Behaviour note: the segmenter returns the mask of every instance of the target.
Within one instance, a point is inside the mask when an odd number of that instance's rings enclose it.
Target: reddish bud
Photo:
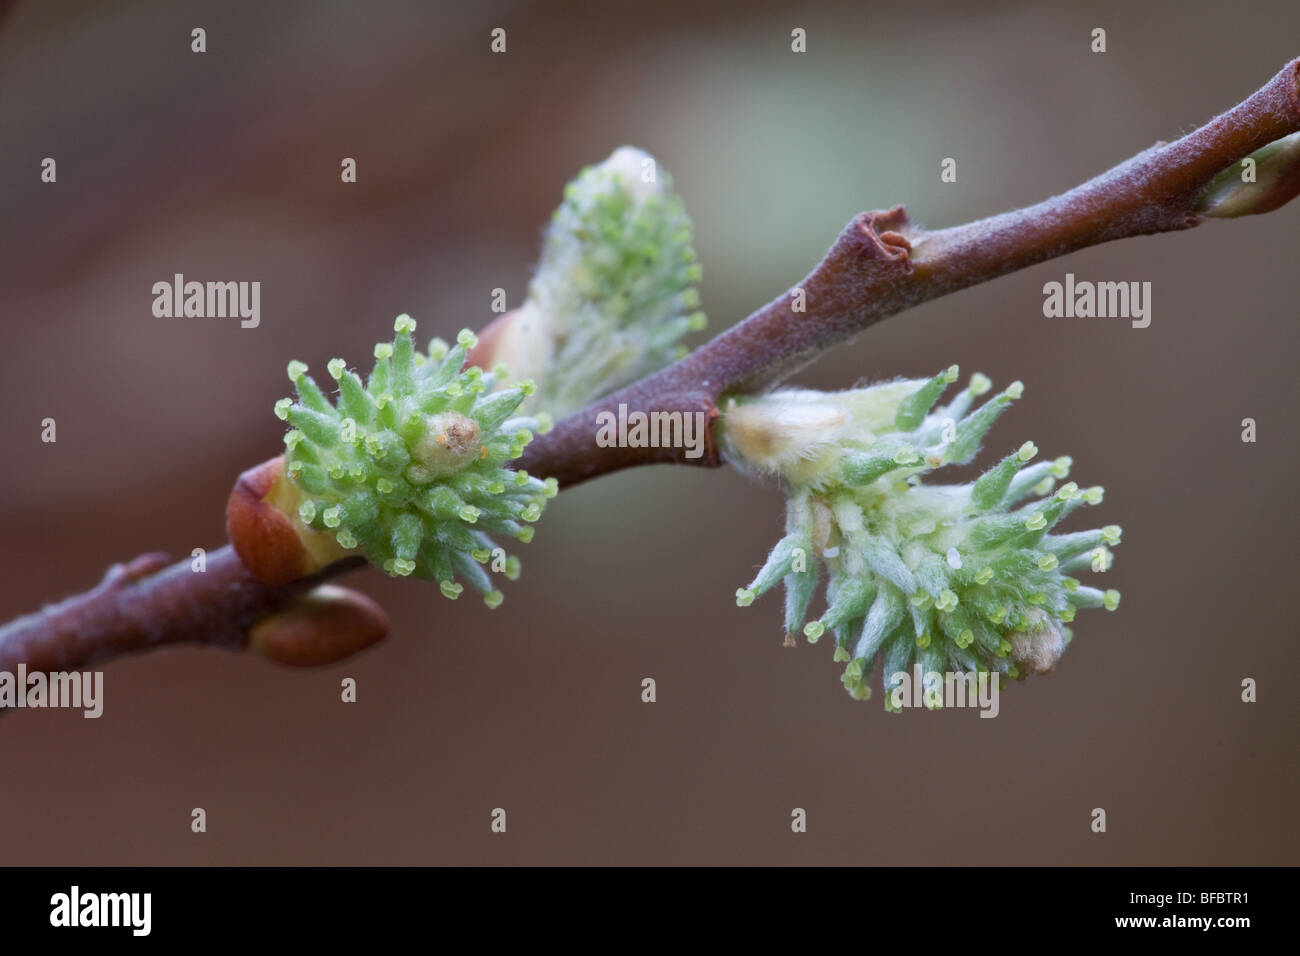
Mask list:
[[[283,475],[283,458],[276,457],[244,472],[238,478],[227,503],[227,536],[242,562],[259,581],[269,587],[281,586],[311,574],[344,557],[347,553],[329,536],[303,525],[296,515],[299,498],[297,490]]]
[[[512,310],[498,316],[477,333],[477,342],[467,355],[464,367],[475,366],[489,370],[497,361],[496,354],[499,341],[505,331],[513,321],[518,310]]]
[[[321,585],[282,610],[259,621],[250,629],[249,646],[269,659],[289,666],[321,666],[346,659],[383,639],[389,631],[389,622],[385,613],[373,600],[355,591],[330,585]]]

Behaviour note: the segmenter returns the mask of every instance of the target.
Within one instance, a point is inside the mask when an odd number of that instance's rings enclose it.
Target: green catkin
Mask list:
[[[603,162],[586,168],[569,184],[548,228],[539,264],[522,308],[527,328],[508,354],[513,369],[538,380],[538,393],[528,404],[562,415],[673,362],[687,352],[681,338],[706,326],[696,286],[702,275],[692,243],[692,225],[680,197],[673,191],[671,176],[648,154],[632,147],[621,147]]]
[[[786,633],[798,628],[813,577],[788,573],[791,551],[803,542],[829,539],[839,546],[825,558],[814,548],[807,553],[826,565],[828,608],[801,628],[810,643],[829,631],[835,634],[834,658],[846,666],[841,681],[852,697],[866,700],[873,661],[880,662],[887,709],[891,709],[888,678],[920,662],[924,671],[990,671],[1014,679],[1052,667],[1071,637],[1067,625],[1081,609],[1118,607],[1120,592],[1080,586],[1075,572],[1108,570],[1122,533],[1119,525],[1067,533],[1053,530],[1077,508],[1102,502],[1102,489],[1055,483],[1069,476],[1069,457],[1031,464],[1039,449],[1028,441],[966,485],[926,484],[930,470],[972,460],[997,417],[1024,391],[1018,382],[971,410],[975,398],[992,388],[987,378],[977,374],[954,402],[934,408],[944,387],[956,378],[955,366],[925,380],[835,393],[784,391],[726,400],[721,432],[724,456],[738,467],[778,476],[791,498],[786,533],[739,602],[746,605],[781,580],[787,584]],[[831,440],[810,430],[805,445],[797,442],[802,421],[846,420]],[[769,453],[773,434],[782,438],[779,457]]]
[[[531,420],[515,415],[530,388],[526,383],[487,393],[481,368],[461,368],[476,337],[464,329],[453,348],[431,346],[427,357],[414,351],[414,320],[404,315],[396,319],[394,341],[375,346],[375,366],[365,383],[336,358],[326,366],[338,389],[337,406],[328,400],[300,362],[291,362],[288,370],[298,398],[276,402],[276,414],[292,426],[285,439],[286,474],[303,498],[297,517],[312,528],[332,534],[342,547],[356,550],[390,574],[438,581],[443,594],[454,600],[463,590],[458,577],[480,592],[489,608],[499,606],[503,597],[475,557],[490,559],[497,546],[483,531],[498,531],[526,541],[556,485],[508,468],[507,463],[532,436]],[[519,562],[494,569],[517,576]]]

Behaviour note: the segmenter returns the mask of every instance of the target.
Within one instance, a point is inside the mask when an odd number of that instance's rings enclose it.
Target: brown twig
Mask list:
[[[626,405],[628,410],[702,412],[711,422],[724,392],[762,390],[873,323],[922,302],[1088,246],[1121,238],[1189,228],[1199,223],[1198,203],[1211,179],[1256,150],[1300,129],[1300,60],[1295,60],[1248,99],[1177,142],[1157,145],[1071,191],[1031,207],[962,226],[929,232],[911,226],[902,208],[858,215],[841,233],[819,266],[800,284],[682,360],[571,415],[527,446],[520,465],[534,474],[555,477],[566,486],[627,467],[666,461],[713,466],[722,464],[716,446],[709,440],[703,456],[693,460],[674,448],[602,448],[596,445],[597,414]],[[313,577],[275,586],[261,584],[228,546],[209,556],[207,572],[194,573],[186,561],[161,571],[165,558],[148,554],[112,571],[97,588],[0,628],[0,670],[12,670],[21,661],[33,670],[73,669],[146,649],[187,642],[241,648],[256,623],[273,619],[325,578],[358,563],[359,559],[334,564]],[[1290,193],[1260,198],[1256,212],[1277,207],[1300,187],[1294,176],[1279,180]],[[300,623],[280,628],[287,646],[300,649],[311,632]],[[363,611],[365,643],[372,642],[381,614]],[[301,620],[329,621],[319,602]],[[806,309],[793,310],[800,292]]]
[[[688,459],[681,448],[600,448],[595,444],[597,416],[625,404],[630,411],[704,411],[711,419],[719,396],[728,391],[757,391],[771,386],[824,351],[848,339],[875,322],[933,298],[1090,246],[1116,239],[1189,228],[1201,222],[1196,207],[1205,188],[1216,175],[1262,147],[1300,129],[1300,62],[1297,58],[1248,99],[1174,143],[1156,145],[1073,190],[1030,207],[961,226],[930,232],[911,227],[901,206],[888,211],[859,214],[843,231],[822,261],[804,281],[675,364],[574,413],[526,447],[521,466],[569,485],[627,467],[666,461],[717,467],[722,461],[711,442],[701,458]],[[804,293],[805,312],[794,312],[796,291]],[[1261,201],[1260,209],[1274,208],[1274,203]]]
[[[341,562],[313,576],[276,588],[267,588],[254,578],[228,545],[206,555],[204,571],[195,571],[189,559],[167,566],[168,556],[159,552],[142,555],[123,565],[114,565],[95,588],[0,627],[0,671],[13,672],[20,662],[31,671],[58,671],[84,668],[108,659],[178,643],[209,645],[238,650],[247,644],[249,631],[255,623],[285,608],[327,578],[365,563],[359,558]]]

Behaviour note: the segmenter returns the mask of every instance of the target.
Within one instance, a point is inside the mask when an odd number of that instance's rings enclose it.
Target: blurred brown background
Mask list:
[[[616,475],[565,493],[551,506],[500,611],[370,570],[349,579],[390,609],[394,636],[354,662],[297,673],[250,655],[181,649],[108,664],[103,719],[29,710],[0,719],[0,863],[886,863],[1296,863],[1295,502],[1296,209],[1096,248],[930,304],[874,328],[797,380],[824,388],[958,364],[1028,388],[980,461],[1030,438],[1049,456],[1072,453],[1080,482],[1106,484],[1107,502],[1088,516],[1126,529],[1108,584],[1125,593],[1119,613],[1087,612],[1057,673],[1011,687],[996,721],[967,712],[889,714],[844,695],[827,646],[781,649],[779,596],[740,611],[732,599],[781,532],[780,494],[728,472],[663,467]],[[672,174],[695,220],[711,331],[721,330],[802,277],[853,213],[905,201],[914,220],[941,227],[1036,201],[1201,122],[1254,90],[1300,51],[1300,5],[1264,3],[937,4],[534,4],[17,3],[0,19],[0,340],[5,354],[0,619],[92,585],[108,564],[146,550],[220,546],[225,496],[237,472],[279,450],[285,361],[364,356],[404,310],[431,336],[485,323],[493,286],[520,301],[545,222],[569,176],[626,142],[651,150]],[[1085,279],[1152,281],[1153,323],[1043,318],[1041,285],[1070,271]],[[150,286],[178,272],[199,280],[261,280],[262,326],[244,331],[234,319],[155,319]],[[338,702],[342,677],[358,679],[359,703]],[[342,157],[358,159],[359,183],[339,183]],[[492,808],[508,809],[509,834],[489,833]],[[959,182],[940,185],[938,163],[956,157]],[[1089,832],[1091,808],[1108,810],[1109,833]],[[488,52],[494,26],[508,29],[508,53]],[[791,808],[808,810],[808,834],[790,833]],[[207,809],[208,833],[190,833],[190,808]],[[43,157],[57,158],[57,185],[38,181]],[[1259,703],[1239,702],[1245,676],[1259,680]],[[658,703],[640,703],[642,677],[658,680]],[[39,441],[44,416],[58,420],[57,445]],[[789,52],[794,26],[808,30],[808,53]],[[1258,444],[1239,441],[1245,416],[1259,421]],[[190,53],[192,27],[207,29],[207,54]],[[1108,53],[1088,51],[1095,26],[1108,30]]]

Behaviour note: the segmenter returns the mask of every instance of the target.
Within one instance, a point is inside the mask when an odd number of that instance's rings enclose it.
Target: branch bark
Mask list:
[[[875,322],[923,302],[1092,245],[1123,238],[1191,228],[1202,221],[1196,207],[1206,187],[1219,173],[1266,145],[1300,129],[1300,62],[1297,58],[1249,98],[1180,140],[1156,145],[1073,190],[1030,207],[953,228],[927,232],[911,226],[902,207],[860,214],[844,229],[820,264],[798,285],[670,367],[614,393],[567,417],[550,433],[534,440],[525,450],[521,466],[570,485],[623,468],[666,461],[715,467],[722,463],[711,441],[700,459],[685,459],[683,449],[597,447],[597,416],[626,404],[628,411],[704,411],[711,421],[723,392],[765,390],[828,349],[847,340]],[[797,289],[804,293],[805,312],[792,311]]]
[[[327,578],[365,563],[360,557],[341,562],[313,576],[276,588],[266,588],[250,573],[229,545],[207,554],[205,571],[194,572],[188,559],[168,566],[169,556],[160,552],[142,555],[125,564],[114,565],[94,589],[10,622],[0,629],[0,671],[12,672],[23,662],[31,672],[81,669],[115,657],[175,644],[196,644],[238,649],[247,646],[249,631],[257,622],[289,606]]]
[[[519,465],[535,475],[555,477],[563,487],[629,467],[666,461],[715,467],[723,463],[709,429],[704,456],[693,460],[673,448],[600,448],[595,444],[598,414],[625,406],[629,411],[703,413],[711,424],[724,392],[763,390],[875,322],[930,299],[1093,245],[1121,238],[1190,228],[1202,221],[1198,204],[1212,179],[1256,150],[1300,129],[1300,62],[1297,58],[1248,99],[1176,142],[1156,145],[1069,192],[1024,209],[946,230],[923,231],[910,224],[902,207],[855,216],[804,281],[675,364],[571,414],[527,446]],[[229,546],[210,554],[206,573],[193,573],[186,561],[164,569],[165,555],[146,555],[111,570],[99,587],[0,628],[0,671],[25,663],[30,670],[71,670],[153,648],[187,643],[239,648],[247,645],[250,629],[291,610],[322,581],[361,562],[355,558],[332,565],[313,576],[274,587],[263,586]],[[320,613],[320,602],[305,616],[311,626],[282,627],[290,647],[300,648],[341,618]],[[357,647],[372,642],[383,612],[364,610]],[[1289,177],[1289,193],[1259,202],[1257,212],[1275,208],[1300,189],[1300,177]],[[806,310],[794,312],[795,293],[802,290]]]

